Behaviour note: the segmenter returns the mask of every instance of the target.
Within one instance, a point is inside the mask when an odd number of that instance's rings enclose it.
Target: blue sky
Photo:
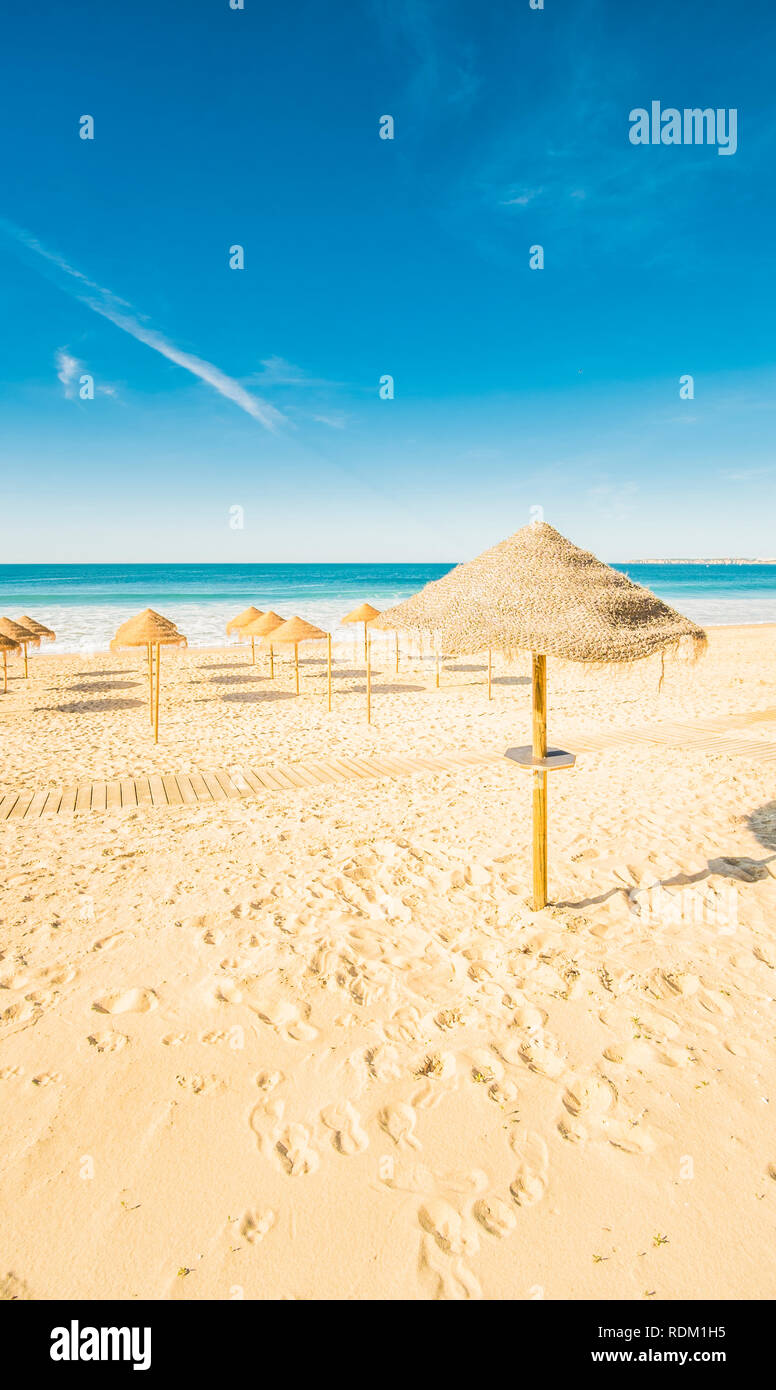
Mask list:
[[[222,0],[57,3],[12,7],[4,21],[0,115],[0,458],[3,561],[451,560],[467,558],[530,520],[530,508],[603,557],[776,554],[774,255],[776,128],[772,73],[776,10],[762,0],[741,9],[712,0],[624,5],[617,0],[549,0],[537,11],[525,0],[351,0],[341,5],[246,0],[241,12]],[[655,100],[670,106],[738,109],[738,151],[726,158],[711,146],[632,146],[628,113]],[[229,247],[245,246],[245,270],[229,269]],[[544,246],[545,269],[530,270],[529,247]],[[94,116],[95,140],[79,138],[82,115]],[[79,398],[82,374],[94,376],[95,399]],[[394,118],[395,139],[379,139],[380,116]],[[379,399],[380,377],[394,377],[395,399]],[[679,399],[682,375],[694,376],[694,400]],[[229,526],[232,506],[244,507],[244,529]]]

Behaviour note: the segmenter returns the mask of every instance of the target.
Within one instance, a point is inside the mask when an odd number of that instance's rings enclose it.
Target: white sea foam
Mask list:
[[[79,652],[89,654],[106,651],[119,625],[142,606],[135,601],[131,604],[52,605],[37,615],[58,634],[56,643],[46,644],[43,650],[54,652]],[[721,624],[776,623],[776,597],[748,598],[715,598],[704,596],[680,599],[667,594],[666,599],[697,622],[710,625]],[[235,601],[199,599],[195,601],[174,602],[163,606],[164,615],[174,621],[192,646],[217,646],[226,643],[225,625],[235,614]],[[363,630],[360,626],[341,626],[340,619],[348,601],[327,598],[308,601],[302,605],[301,616],[332,634],[335,641],[357,644],[362,640]],[[374,631],[374,642],[391,640],[389,635]],[[293,616],[292,609],[283,609],[280,616]],[[402,595],[397,594],[390,602],[396,602]]]

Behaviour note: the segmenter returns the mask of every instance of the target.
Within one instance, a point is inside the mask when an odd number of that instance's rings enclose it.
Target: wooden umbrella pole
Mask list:
[[[251,664],[255,666],[255,637],[251,635]]]
[[[490,647],[488,649],[488,699],[492,700],[492,651]]]
[[[327,641],[327,669],[328,691],[328,711],[331,712],[332,704],[332,638],[330,632]]]
[[[149,680],[149,722],[153,724],[153,702],[154,688],[153,665],[153,651],[152,644],[148,643],[147,651]]]
[[[7,693],[7,652],[4,648],[3,655],[3,663],[4,685],[4,693]]]
[[[23,641],[22,645],[24,656],[24,677],[28,679],[28,664],[27,643]]]
[[[547,771],[541,767],[533,770],[533,908],[538,911],[547,905]],[[547,758],[547,704],[546,655],[533,653],[532,658],[532,752],[534,758]]]
[[[367,623],[365,620],[364,625],[364,655],[366,661],[368,652],[368,640],[367,627]]]
[[[438,648],[435,653],[436,663],[436,675],[435,680],[436,688],[439,689],[440,687],[440,661]]]
[[[270,643],[270,679],[274,680],[274,653],[272,645]]]
[[[296,688],[296,693],[298,696],[300,692],[299,677],[299,667],[298,644],[296,642],[294,646],[295,654],[295,666]]]
[[[159,699],[160,677],[160,644],[156,643],[156,676],[154,698],[154,742],[158,744],[159,716]]]
[[[367,643],[366,660],[366,682],[367,704],[367,721],[371,724],[371,642]]]

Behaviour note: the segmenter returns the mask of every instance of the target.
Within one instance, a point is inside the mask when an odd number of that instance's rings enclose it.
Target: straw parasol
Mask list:
[[[0,621],[0,634],[10,638],[22,648],[24,659],[24,677],[28,677],[28,646],[39,647],[41,640],[39,636],[25,626],[7,617],[2,617]]]
[[[241,630],[245,626],[260,616],[262,611],[251,605],[227,623],[226,628],[227,635],[230,635]]]
[[[22,625],[41,639],[41,641],[56,641],[56,635],[53,630],[27,615],[22,615],[18,621]]]
[[[376,609],[368,603],[364,602],[346,616],[341,619],[342,624],[359,623],[363,623],[364,627],[364,657],[367,657],[367,626],[380,616],[380,611]]]
[[[160,651],[162,645],[186,645],[186,639],[172,622],[151,609],[146,609],[121,625],[110,645],[112,651],[122,647],[146,646],[148,652],[150,717],[154,728],[154,741],[158,743],[160,672]]]
[[[265,646],[273,645],[293,645],[295,654],[296,693],[299,694],[299,668],[298,651],[299,643],[304,641],[321,640],[329,639],[328,669],[330,689],[331,655],[330,635],[299,617],[295,616],[282,623],[269,633],[263,636],[262,641]]]
[[[533,522],[470,562],[458,566],[409,599],[380,615],[374,626],[436,633],[453,656],[480,651],[527,649],[532,653],[533,740],[530,748],[510,750],[510,757],[533,772],[534,859],[533,906],[538,909],[547,902],[547,772],[574,764],[573,755],[547,748],[546,656],[590,664],[628,663],[683,645],[696,655],[706,646],[706,632],[655,595],[575,545],[546,522]]]
[[[7,693],[8,684],[7,677],[7,659],[8,651],[17,650],[20,644],[10,636],[0,633],[0,648],[3,654],[3,693]]]
[[[227,623],[226,628],[227,636],[236,633],[242,641],[243,629],[262,615],[262,611],[251,605]],[[251,661],[255,665],[255,636],[251,642]]]
[[[249,621],[241,630],[243,636],[250,636],[253,645],[256,637],[266,637],[282,625],[286,621],[276,613],[270,610]],[[274,654],[273,645],[271,642],[269,646],[270,662],[270,678],[274,680]]]

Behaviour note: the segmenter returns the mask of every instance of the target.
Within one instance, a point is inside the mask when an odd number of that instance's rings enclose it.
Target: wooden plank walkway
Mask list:
[[[437,758],[334,758],[241,769],[230,773],[217,769],[185,774],[153,774],[143,777],[81,784],[54,791],[32,792],[11,792],[0,796],[0,821],[38,818],[45,814],[204,804],[234,800],[269,792],[316,788],[350,781],[404,776],[422,772],[443,772],[505,761],[502,753],[461,753]]]
[[[0,821],[31,820],[54,814],[165,807],[225,802],[270,792],[319,787],[359,780],[403,777],[420,773],[435,774],[495,764],[514,766],[501,750],[493,752],[457,752],[438,757],[386,755],[364,757],[338,756],[234,770],[214,769],[188,773],[166,773],[65,786],[59,789],[34,792],[27,790],[0,793]],[[776,763],[776,742],[725,736],[725,730],[737,730],[764,720],[776,720],[776,710],[748,716],[733,716],[694,723],[673,722],[627,729],[553,734],[552,744],[569,749],[580,756],[623,746],[667,747],[732,756],[756,763]]]

